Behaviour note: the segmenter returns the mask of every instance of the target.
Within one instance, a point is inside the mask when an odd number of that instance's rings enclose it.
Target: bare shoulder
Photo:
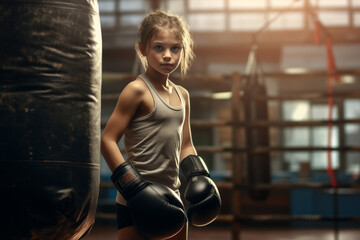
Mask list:
[[[142,79],[138,78],[134,80],[127,84],[123,91],[127,92],[128,94],[141,95],[145,93],[147,89],[147,87],[145,83]]]
[[[141,79],[137,78],[129,83],[125,87],[120,94],[118,102],[118,104],[127,108],[131,105],[136,107],[138,105],[142,102],[147,89],[146,85]]]

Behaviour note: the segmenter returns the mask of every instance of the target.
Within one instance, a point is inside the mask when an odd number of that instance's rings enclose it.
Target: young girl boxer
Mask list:
[[[189,118],[190,108],[189,93],[182,87],[175,84],[169,80],[169,75],[180,66],[181,74],[185,75],[194,57],[193,50],[193,42],[185,22],[180,16],[157,10],[150,13],[146,16],[139,27],[138,40],[136,44],[136,51],[145,69],[145,73],[139,76],[125,87],[120,95],[116,106],[104,130],[101,142],[101,151],[112,173],[112,180],[119,191],[116,198],[117,206],[118,234],[120,240],[160,239],[187,240],[187,219],[195,226],[203,226],[213,221],[219,213],[221,202],[219,193],[214,183],[209,177],[209,173],[204,162],[197,154],[192,142]],[[179,167],[182,171],[187,181],[185,196],[190,205],[186,214],[179,196]],[[125,144],[126,162],[118,147],[117,143],[124,135]]]

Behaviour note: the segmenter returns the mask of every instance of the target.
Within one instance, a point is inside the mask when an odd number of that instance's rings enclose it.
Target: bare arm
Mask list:
[[[180,88],[181,92],[185,101],[185,119],[183,129],[183,137],[181,150],[180,157],[180,161],[189,155],[197,155],[197,153],[192,141],[192,137],[190,125],[190,102],[189,95],[188,91],[181,87]]]
[[[112,172],[122,163],[125,161],[117,145],[124,133],[131,120],[132,120],[139,108],[142,103],[145,90],[144,86],[140,82],[135,80],[135,81],[128,84],[121,93],[115,108],[104,130],[101,140],[101,152],[105,159],[109,167]]]

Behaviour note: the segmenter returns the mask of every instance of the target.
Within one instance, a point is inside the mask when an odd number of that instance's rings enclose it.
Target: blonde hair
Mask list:
[[[155,10],[148,14],[143,20],[139,26],[137,41],[135,47],[138,57],[139,57],[144,68],[147,69],[148,65],[146,57],[143,56],[142,51],[148,51],[151,40],[153,39],[160,30],[167,29],[173,32],[181,43],[183,48],[181,61],[180,63],[181,75],[184,76],[189,68],[195,56],[193,50],[193,41],[189,31],[189,27],[183,18],[177,15],[167,12],[160,10]]]

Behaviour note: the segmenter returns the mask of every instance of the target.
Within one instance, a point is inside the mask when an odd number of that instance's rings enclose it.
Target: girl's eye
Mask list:
[[[180,47],[178,46],[174,46],[170,49],[174,52],[176,52],[180,50]]]
[[[163,49],[161,45],[155,45],[154,48],[156,50],[161,51]]]

